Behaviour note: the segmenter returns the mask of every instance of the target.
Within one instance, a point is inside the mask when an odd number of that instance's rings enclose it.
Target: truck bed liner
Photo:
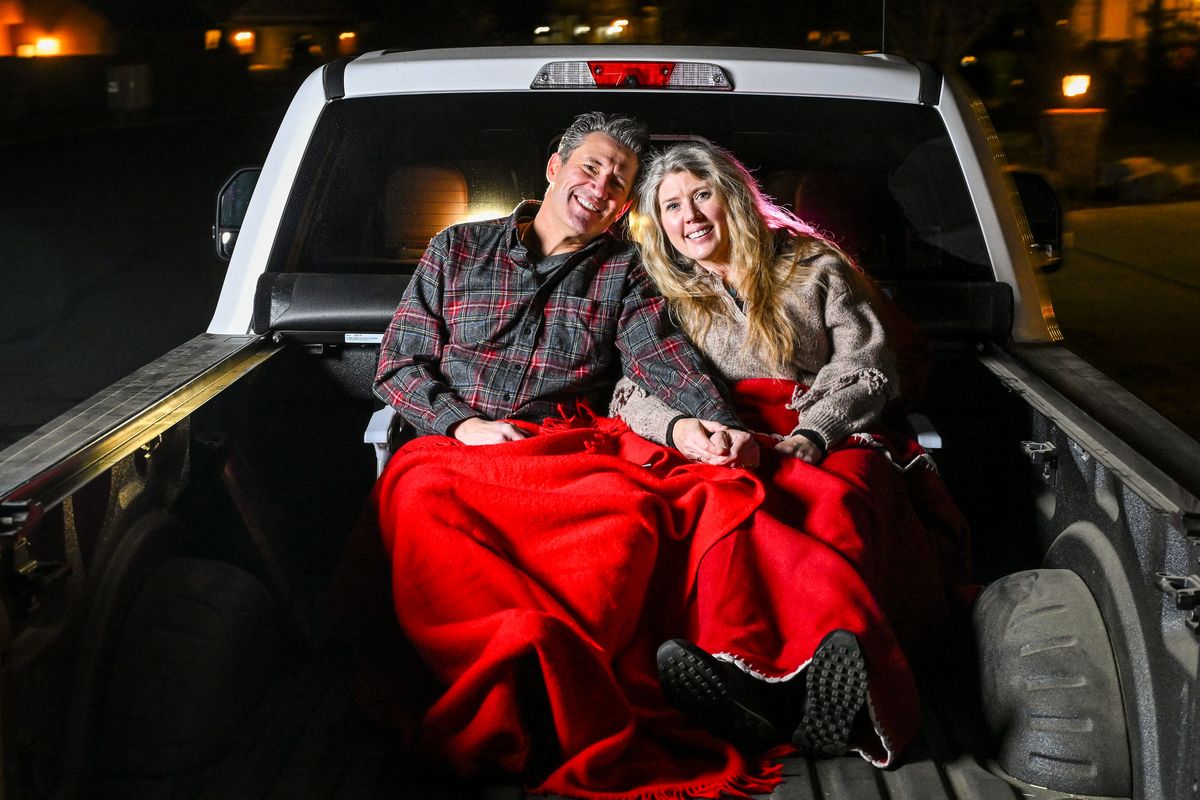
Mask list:
[[[517,785],[469,783],[437,775],[424,764],[415,764],[389,735],[371,723],[355,705],[349,656],[329,648],[313,656],[269,694],[240,730],[231,734],[231,753],[201,773],[140,779],[114,779],[92,787],[91,797],[223,799],[228,797],[319,800],[376,800],[406,798],[429,800],[522,800],[527,794]],[[962,676],[940,676],[937,706],[926,706],[921,737],[895,767],[880,771],[856,755],[818,761],[795,756],[784,761],[785,782],[769,795],[756,795],[756,800],[1012,800],[1019,798],[1060,798],[1061,794],[1012,784],[983,768],[973,755],[979,745],[972,732],[983,729],[960,691],[945,692],[947,679],[963,690]]]

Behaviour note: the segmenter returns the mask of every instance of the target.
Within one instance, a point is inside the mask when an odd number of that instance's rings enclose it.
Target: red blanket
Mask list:
[[[896,562],[907,570],[928,551],[912,545],[926,537],[899,474],[873,445],[836,450],[820,468],[768,454],[765,474],[776,486],[768,497],[760,478],[747,471],[694,464],[638,437],[614,420],[587,419],[547,425],[526,441],[470,448],[440,436],[417,439],[395,455],[375,488],[379,525],[391,570],[393,608],[403,632],[444,690],[409,720],[415,747],[468,776],[497,769],[522,778],[533,791],[587,798],[666,798],[736,796],[769,791],[782,779],[769,753],[751,759],[684,720],[665,703],[655,675],[654,651],[665,638],[686,637],[768,676],[789,676],[806,663],[820,639],[832,628],[848,628],[864,643],[870,674],[871,715],[877,735],[855,743],[875,763],[884,764],[911,739],[917,724],[917,702],[908,662],[874,592],[887,596],[889,610],[921,614],[916,631],[945,615],[940,579],[934,591],[912,590],[914,577],[875,563],[874,549],[892,559],[910,547],[917,555]],[[909,507],[909,516],[893,519],[896,504]],[[936,559],[924,564],[917,580],[936,568]],[[392,724],[406,721],[381,703]]]
[[[763,487],[749,472],[691,464],[630,433],[621,423],[598,419],[592,427],[549,430],[518,443],[466,448],[449,439],[425,436],[394,455],[378,486],[380,525],[392,566],[395,616],[425,663],[448,688],[421,720],[418,745],[466,775],[491,766],[533,779],[537,790],[581,797],[665,797],[770,791],[777,770],[746,760],[730,746],[682,723],[660,695],[654,670],[654,652],[668,626],[659,616],[666,605],[678,608],[679,576],[696,572],[701,553],[751,516],[763,499]],[[681,571],[676,561],[664,576],[659,550],[679,542],[673,553],[692,565]],[[535,736],[553,736],[550,749]]]

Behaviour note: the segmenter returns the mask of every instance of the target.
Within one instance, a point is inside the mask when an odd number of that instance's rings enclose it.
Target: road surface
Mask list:
[[[1178,203],[1086,209],[1067,214],[1069,241],[1064,268],[1048,277],[1054,305],[1069,347],[1196,439],[1200,439],[1200,259],[1200,201]]]

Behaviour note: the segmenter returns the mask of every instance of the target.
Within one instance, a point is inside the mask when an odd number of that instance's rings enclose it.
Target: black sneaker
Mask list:
[[[657,666],[660,683],[669,702],[686,716],[719,738],[729,741],[748,754],[760,752],[782,741],[782,736],[767,717],[756,679],[733,665],[719,660],[687,640],[673,639],[662,644],[657,651]]]
[[[824,638],[804,671],[806,690],[803,715],[792,736],[793,743],[813,756],[837,756],[848,752],[852,727],[865,706],[868,686],[866,663],[856,636],[849,631],[837,629]]]

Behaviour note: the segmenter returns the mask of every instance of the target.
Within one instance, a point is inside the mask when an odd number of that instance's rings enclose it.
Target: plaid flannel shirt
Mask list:
[[[705,370],[699,352],[667,318],[666,305],[639,264],[635,246],[605,233],[552,269],[539,274],[517,231],[517,221],[532,217],[539,204],[526,201],[509,218],[453,226],[439,233],[430,243],[383,338],[374,391],[421,434],[447,434],[457,422],[472,417],[539,421],[557,415],[559,405],[585,399],[599,412],[606,410],[615,379],[622,373],[672,406],[698,417],[741,427],[723,392]]]

